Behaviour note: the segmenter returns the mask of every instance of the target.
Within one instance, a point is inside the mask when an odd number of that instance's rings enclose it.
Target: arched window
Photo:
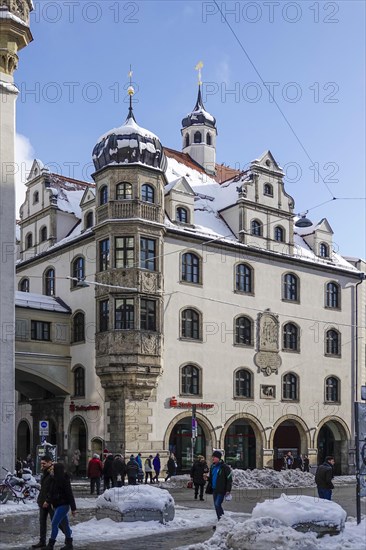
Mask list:
[[[119,200],[131,200],[132,198],[132,184],[128,182],[123,182],[116,185],[116,199]]]
[[[264,186],[264,195],[273,197],[273,186],[271,184],[267,183],[265,183]]]
[[[284,375],[282,383],[282,398],[288,400],[298,400],[298,379],[296,375],[292,373],[287,373],[289,374]]]
[[[188,211],[187,209],[182,207],[178,207],[176,210],[176,221],[183,223],[188,223],[189,219],[188,218]]]
[[[185,147],[188,147],[190,144],[190,140],[188,132],[185,137]]]
[[[40,229],[40,242],[45,242],[47,239],[47,228],[48,227],[44,226]]]
[[[32,248],[33,244],[33,237],[32,233],[27,233],[25,241],[26,249],[28,249]]]
[[[252,345],[252,323],[251,319],[245,316],[241,316],[236,318],[235,323],[235,344],[244,345]]]
[[[145,202],[152,203],[152,205],[155,201],[155,196],[154,187],[149,184],[143,184],[141,190],[141,200]]]
[[[101,187],[99,196],[100,198],[100,205],[106,204],[108,201],[108,187],[105,185]]]
[[[288,273],[283,276],[283,299],[290,301],[299,301],[299,281],[297,276],[292,273]]]
[[[247,369],[241,369],[235,372],[235,397],[243,397],[248,398],[252,397],[252,374]]]
[[[337,330],[333,329],[326,331],[326,354],[329,355],[336,356],[340,356],[341,354],[340,338],[340,334]]]
[[[283,350],[292,351],[299,351],[299,332],[298,328],[294,323],[288,323],[283,326]]]
[[[74,396],[77,397],[84,397],[85,395],[85,371],[83,367],[80,366],[74,369]]]
[[[333,282],[331,282],[326,284],[326,307],[333,308],[339,308],[340,306],[340,288],[338,284]]]
[[[186,395],[200,395],[200,370],[195,366],[191,365],[187,365],[181,368],[181,394]]]
[[[261,222],[257,220],[253,220],[251,223],[251,234],[255,236],[262,236],[262,224]]]
[[[211,134],[208,132],[206,136],[206,144],[210,146],[212,145],[212,141]]]
[[[36,190],[33,194],[33,204],[35,204],[39,202],[39,192],[37,191]]]
[[[29,280],[28,278],[24,278],[20,281],[19,286],[19,291],[24,292],[29,292],[30,290],[30,285]]]
[[[320,257],[327,258],[329,257],[329,248],[327,244],[325,243],[320,243],[319,248],[319,253]]]
[[[284,242],[285,240],[285,232],[282,226],[276,226],[274,229],[274,237],[275,241],[280,242]]]
[[[73,341],[74,343],[78,342],[82,342],[85,341],[85,317],[84,313],[80,312],[79,312],[74,315],[73,320]]]
[[[78,257],[73,261],[72,266],[72,277],[78,281],[74,280],[72,282],[72,287],[76,287],[79,281],[84,279],[85,277],[85,261],[83,257]]]
[[[44,294],[48,296],[55,296],[55,282],[56,277],[55,274],[55,270],[54,268],[50,268],[44,272]]]
[[[86,214],[85,219],[85,229],[89,229],[89,228],[93,227],[94,224],[93,213],[94,212],[90,211]]]
[[[328,402],[340,402],[340,384],[338,378],[332,376],[325,379],[325,401]]]
[[[197,340],[201,339],[201,332],[200,328],[201,322],[201,316],[196,310],[186,308],[181,313],[181,337],[184,338],[193,339]]]
[[[249,265],[245,264],[238,264],[235,269],[235,290],[238,292],[249,293],[253,293],[253,270]]]
[[[194,142],[195,144],[203,142],[202,141],[202,136],[201,132],[197,131],[194,134]]]
[[[192,253],[186,253],[182,255],[182,281],[192,283],[199,284],[201,276],[200,271],[200,258],[196,254]]]

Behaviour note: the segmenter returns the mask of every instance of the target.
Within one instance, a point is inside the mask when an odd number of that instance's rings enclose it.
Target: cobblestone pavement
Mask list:
[[[109,540],[104,542],[90,543],[84,543],[75,541],[77,550],[99,550],[103,547],[113,550],[173,550],[185,545],[198,543],[208,539],[212,534],[212,524],[205,527],[156,534],[123,541]],[[316,488],[292,488],[290,489],[242,489],[233,491],[233,500],[224,504],[225,510],[242,513],[250,513],[257,502],[261,502],[267,499],[278,498],[283,492],[291,505],[296,505],[296,499],[301,495],[316,496]],[[36,512],[31,514],[13,514],[0,520],[0,550],[28,550],[29,546],[22,546],[22,533],[26,533],[26,540],[29,541],[32,536],[37,540],[38,530],[38,519]],[[193,500],[193,492],[183,487],[183,489],[170,489],[177,505],[198,509],[213,509],[211,496],[203,502]],[[338,503],[346,510],[348,515],[356,516],[355,485],[336,487],[333,496],[333,500]],[[76,522],[85,521],[95,516],[93,510],[80,510]],[[366,503],[362,501],[362,513],[366,515]],[[77,496],[88,496],[78,491]]]

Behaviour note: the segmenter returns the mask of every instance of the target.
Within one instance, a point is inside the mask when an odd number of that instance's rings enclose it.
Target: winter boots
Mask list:
[[[54,539],[49,539],[47,546],[44,547],[44,550],[53,550],[56,540]]]
[[[65,545],[59,550],[72,550],[74,549],[73,544],[73,538],[66,538],[65,541]]]

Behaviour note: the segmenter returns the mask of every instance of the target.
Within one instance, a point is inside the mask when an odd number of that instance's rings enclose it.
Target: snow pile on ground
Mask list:
[[[347,515],[345,510],[341,506],[335,502],[303,495],[298,497],[295,505],[290,503],[286,494],[281,494],[281,497],[274,500],[266,500],[262,503],[258,503],[252,511],[252,519],[268,517],[274,518],[289,526],[295,526],[301,523],[306,523],[310,522],[319,525],[330,525],[340,530],[343,530]]]
[[[233,488],[271,488],[294,487],[306,487],[315,486],[314,475],[300,470],[291,470],[277,471],[270,469],[265,469],[261,470],[257,469],[251,470],[247,470],[233,469]]]
[[[334,477],[332,481],[335,486],[340,486],[352,484],[356,484],[356,476],[354,475],[346,475],[342,476],[338,476]]]
[[[158,485],[161,487],[168,489],[186,488],[188,483],[191,479],[190,475],[186,474],[187,475],[177,475],[170,478],[168,480],[161,483]]]
[[[125,513],[132,510],[158,510],[162,512],[170,506],[175,506],[174,500],[168,491],[156,487],[152,487],[147,485],[133,485],[110,489],[106,490],[103,494],[98,497],[96,501],[96,508],[106,508]]]

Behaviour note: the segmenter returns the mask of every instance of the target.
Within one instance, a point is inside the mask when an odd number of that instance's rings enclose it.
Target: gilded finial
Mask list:
[[[130,79],[130,84],[127,90],[127,92],[129,96],[129,111],[127,119],[132,118],[134,121],[135,119],[133,113],[132,100],[133,94],[134,96],[135,91],[132,85],[132,76],[133,74],[131,65],[130,64],[130,69],[128,73],[129,81]]]
[[[203,67],[204,66],[202,61],[199,61],[195,68],[198,72],[198,83],[200,87],[202,84],[202,74],[201,70]]]

